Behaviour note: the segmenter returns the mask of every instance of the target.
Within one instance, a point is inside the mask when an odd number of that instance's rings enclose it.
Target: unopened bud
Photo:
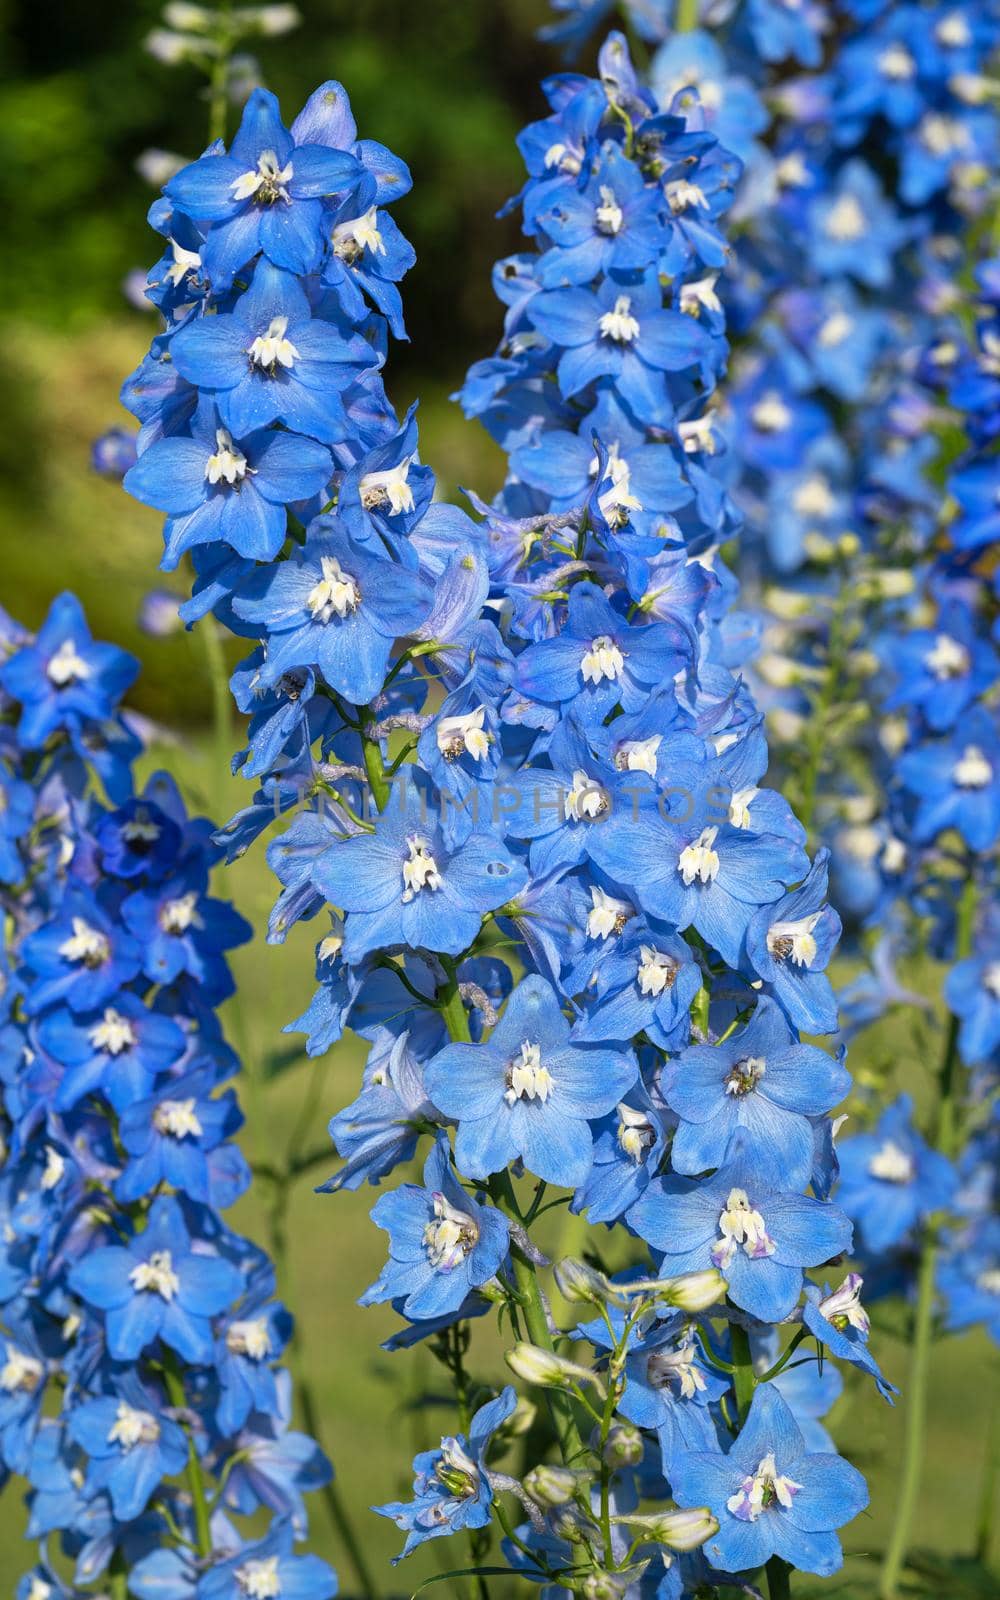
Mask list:
[[[551,1508],[567,1505],[574,1497],[582,1476],[568,1468],[543,1462],[530,1470],[523,1479],[524,1487],[531,1499],[541,1506]]]
[[[642,1460],[644,1452],[642,1436],[638,1428],[627,1422],[614,1423],[609,1431],[602,1453],[606,1463],[617,1468],[636,1465]]]
[[[171,0],[164,10],[164,19],[170,27],[181,31],[210,32],[216,20],[215,13],[204,6],[189,3],[185,0]]]
[[[568,1257],[556,1263],[554,1274],[557,1285],[564,1299],[571,1303],[587,1303],[595,1306],[612,1302],[620,1305],[627,1304],[627,1298],[616,1290],[606,1275],[576,1258]]]
[[[600,1536],[599,1531],[591,1519],[585,1517],[577,1510],[568,1505],[555,1511],[551,1519],[552,1527],[556,1537],[572,1544],[583,1545]]]
[[[612,1518],[614,1522],[625,1525],[636,1534],[677,1551],[684,1552],[697,1548],[718,1531],[719,1523],[707,1507],[684,1510],[678,1510],[641,1514],[627,1514]]]
[[[722,1273],[713,1267],[702,1271],[673,1278],[660,1280],[657,1289],[657,1298],[662,1302],[683,1311],[691,1313],[703,1311],[722,1300],[727,1292],[728,1284]]]
[[[599,1378],[591,1369],[570,1361],[540,1347],[521,1341],[505,1354],[505,1361],[513,1373],[525,1381],[538,1386],[565,1389],[581,1384],[590,1384],[603,1399],[605,1395],[604,1385]]]
[[[595,1571],[585,1576],[579,1591],[584,1600],[620,1600],[630,1586],[632,1580],[631,1575]]]

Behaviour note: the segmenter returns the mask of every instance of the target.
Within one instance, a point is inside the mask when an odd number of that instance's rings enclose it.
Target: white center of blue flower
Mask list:
[[[768,930],[766,943],[769,953],[778,960],[790,960],[794,965],[810,967],[817,956],[817,947],[813,932],[822,914],[817,912],[800,919],[774,922]]]
[[[279,366],[288,369],[293,368],[295,360],[301,356],[296,346],[286,337],[289,317],[281,315],[272,319],[265,334],[256,336],[249,348],[248,355],[252,364],[273,374]]]
[[[735,1062],[725,1080],[725,1093],[736,1098],[742,1098],[754,1091],[766,1071],[766,1062],[764,1058],[750,1056]]]
[[[41,1179],[41,1187],[43,1191],[49,1192],[58,1186],[64,1175],[66,1166],[65,1159],[62,1155],[54,1146],[48,1145],[45,1152],[46,1160]]]
[[[754,427],[760,432],[772,434],[785,432],[792,424],[792,413],[782,397],[777,391],[767,391],[752,407],[750,417]]]
[[[641,945],[639,962],[637,967],[636,978],[641,994],[645,997],[657,998],[674,985],[677,976],[678,964],[675,958],[648,945]]]
[[[279,1600],[282,1592],[278,1567],[280,1558],[276,1555],[250,1560],[239,1567],[234,1574],[241,1591],[250,1600]]]
[[[452,1497],[462,1499],[472,1498],[478,1494],[480,1481],[479,1468],[455,1437],[442,1438],[441,1451],[434,1468],[434,1476]],[[439,1507],[430,1513],[430,1520],[449,1521],[449,1515],[446,1507]]]
[[[954,156],[971,147],[972,142],[969,130],[959,119],[938,113],[930,113],[922,119],[917,130],[920,142],[931,155],[943,158]]]
[[[598,503],[602,514],[611,527],[622,527],[628,522],[630,512],[643,510],[642,503],[632,492],[630,478],[630,469],[627,461],[620,457],[615,445],[609,455],[601,482],[609,485],[598,495]],[[598,464],[596,457],[591,470],[596,474]]]
[[[624,214],[616,199],[613,191],[609,186],[600,185],[600,201],[595,211],[595,219],[598,230],[606,235],[616,235],[622,228],[624,221]]]
[[[175,288],[183,282],[189,273],[198,271],[201,267],[201,257],[197,252],[189,250],[181,246],[171,238],[170,243],[173,260],[166,270],[165,276]]]
[[[140,1444],[153,1444],[160,1438],[160,1427],[156,1418],[148,1412],[133,1407],[122,1400],[117,1406],[116,1419],[107,1436],[108,1443],[118,1443],[125,1452]]]
[[[631,296],[623,295],[617,297],[613,308],[602,314],[599,320],[599,329],[602,335],[619,343],[632,343],[640,334],[640,323],[631,313]]]
[[[182,1100],[164,1100],[158,1106],[153,1116],[153,1125],[157,1131],[179,1140],[187,1137],[198,1138],[203,1134],[203,1128],[195,1111],[196,1102],[194,1097]]]
[[[898,81],[910,80],[916,73],[916,62],[908,50],[900,42],[893,42],[877,56],[877,66],[882,76]]]
[[[694,207],[705,210],[710,209],[708,200],[700,186],[683,179],[669,181],[664,188],[665,197],[673,214],[677,215]]]
[[[820,474],[814,474],[798,486],[793,493],[792,498],[793,509],[802,517],[827,519],[836,508],[836,501],[827,479]]]
[[[129,1273],[129,1281],[137,1292],[151,1292],[159,1295],[166,1301],[170,1302],[180,1289],[180,1280],[173,1269],[171,1252],[167,1250],[153,1252],[147,1260],[138,1263]]]
[[[682,285],[680,295],[680,308],[682,312],[697,317],[702,309],[720,313],[723,307],[715,288],[717,275],[713,274],[702,279],[693,281]]]
[[[696,1351],[693,1333],[689,1335],[673,1349],[663,1348],[652,1353],[647,1360],[647,1378],[653,1388],[663,1389],[676,1387],[681,1397],[690,1400],[706,1389],[705,1379],[695,1360]]]
[[[819,345],[823,348],[834,348],[844,342],[853,330],[855,320],[844,311],[836,311],[824,321],[818,329],[817,338]]]
[[[563,798],[565,820],[580,821],[594,821],[605,815],[609,808],[606,795],[602,787],[589,778],[585,771],[578,769],[573,772],[572,785]]]
[[[934,676],[940,680],[944,681],[964,676],[969,671],[970,657],[968,650],[962,643],[945,633],[939,633],[936,637],[933,646],[924,654],[923,663]]]
[[[823,224],[823,230],[829,238],[841,243],[852,243],[863,237],[868,231],[862,206],[856,196],[849,192],[844,192],[837,199],[826,214]]]
[[[200,927],[202,922],[197,913],[198,896],[196,891],[188,891],[183,895],[165,902],[159,912],[158,921],[162,931],[169,934],[180,935],[187,932],[191,926]]]
[[[641,771],[655,777],[657,752],[662,741],[662,735],[654,735],[644,740],[624,741],[616,749],[614,759],[615,768],[620,771]]]
[[[870,1175],[883,1181],[899,1185],[911,1183],[915,1174],[915,1164],[912,1155],[899,1146],[893,1139],[889,1138],[883,1142],[868,1164],[868,1171]]]
[[[594,638],[581,660],[581,671],[585,682],[598,684],[604,680],[615,681],[619,678],[624,666],[624,656],[611,636],[600,635]]]
[[[764,1512],[777,1506],[787,1509],[791,1507],[794,1495],[802,1490],[802,1485],[778,1472],[773,1451],[769,1451],[760,1461],[754,1473],[744,1478],[739,1488],[727,1501],[727,1509],[741,1521],[755,1522]]]
[[[86,661],[80,656],[72,639],[66,639],[49,659],[46,670],[49,681],[59,688],[66,687],[74,683],[85,681],[91,676],[91,671]]]
[[[479,1228],[471,1215],[451,1205],[444,1194],[435,1191],[432,1197],[433,1217],[426,1225],[423,1232],[423,1244],[431,1265],[437,1270],[448,1272],[460,1265],[476,1246],[479,1238]]]
[[[686,846],[680,853],[678,860],[678,867],[685,885],[690,888],[696,881],[706,885],[714,881],[720,869],[720,859],[714,847],[718,832],[718,827],[704,828],[696,840]]]
[[[124,822],[121,829],[122,836],[129,844],[152,844],[158,840],[162,831],[158,823],[154,821],[144,809],[139,809],[134,816]]]
[[[226,1348],[233,1354],[245,1356],[254,1361],[262,1361],[272,1353],[272,1347],[268,1325],[266,1318],[260,1317],[255,1319],[238,1320],[231,1323],[226,1333]]]
[[[40,1386],[44,1373],[43,1363],[9,1344],[6,1348],[6,1358],[0,1372],[0,1389],[7,1393],[35,1393]]]
[[[485,730],[485,707],[479,707],[469,713],[441,718],[436,726],[436,740],[439,751],[448,762],[455,760],[467,753],[481,763],[489,752],[490,736]]]
[[[975,1279],[976,1287],[989,1294],[1000,1296],[1000,1267],[990,1267],[980,1272]]]
[[[320,559],[321,576],[306,596],[306,605],[314,621],[326,625],[335,616],[342,619],[357,610],[361,599],[360,589],[352,576],[344,571],[338,559],[324,554]]]
[[[554,1087],[553,1079],[541,1060],[540,1045],[523,1040],[519,1055],[508,1064],[504,1100],[512,1107],[518,1100],[537,1101],[542,1105],[547,1101]]]
[[[402,875],[404,887],[402,898],[403,903],[408,903],[418,893],[426,889],[433,891],[440,889],[442,880],[439,870],[426,840],[417,835],[412,835],[406,840],[409,854],[402,864]]]
[[[257,204],[272,204],[279,199],[289,201],[287,186],[293,175],[293,165],[289,161],[284,167],[280,167],[276,153],[271,150],[265,150],[259,155],[256,168],[247,170],[231,186],[234,200],[240,201],[252,198]]]
[[[619,1123],[617,1134],[618,1143],[623,1152],[638,1165],[642,1163],[648,1150],[655,1142],[655,1133],[645,1114],[621,1102],[617,1108]]]
[[[334,255],[349,264],[354,262],[368,249],[374,254],[386,255],[386,247],[377,224],[377,208],[373,205],[363,216],[336,224],[331,234],[331,242]]]
[[[956,784],[962,788],[980,789],[986,787],[993,779],[993,769],[984,752],[978,745],[967,745],[953,768],[952,775]]]
[[[849,1273],[836,1291],[822,1300],[818,1308],[822,1316],[838,1328],[842,1330],[848,1326],[852,1327],[864,1337],[868,1335],[870,1328],[870,1319],[861,1304],[861,1291],[864,1281],[858,1273]]]
[[[234,443],[229,430],[221,427],[216,430],[216,451],[207,457],[204,472],[205,479],[213,486],[222,482],[230,486],[242,481],[248,470],[247,459]]]
[[[88,1036],[91,1043],[97,1050],[116,1056],[136,1045],[137,1038],[129,1020],[112,1007],[107,1007],[104,1012],[101,1020],[90,1029]]]
[[[962,48],[971,42],[971,33],[967,19],[959,10],[945,16],[935,25],[934,34],[939,43],[949,48]]]
[[[750,805],[760,792],[757,787],[749,787],[732,793],[730,800],[728,819],[731,825],[740,829],[748,829],[751,825]]]
[[[82,964],[89,968],[97,968],[109,960],[111,953],[110,943],[106,935],[86,922],[83,917],[73,916],[72,921],[72,933],[58,946],[58,953],[68,961],[77,964]]]
[[[613,935],[618,936],[624,929],[628,920],[634,913],[634,908],[630,902],[616,898],[597,886],[591,886],[590,891],[592,906],[587,918],[587,930],[589,938],[605,940]]]
[[[734,1187],[728,1194],[726,1205],[719,1219],[720,1237],[711,1250],[712,1263],[722,1271],[730,1264],[741,1246],[748,1257],[758,1259],[773,1255],[776,1247],[774,1242],[768,1234],[762,1214],[753,1207],[745,1190]]]
[[[983,971],[982,984],[995,998],[1000,999],[1000,961],[989,962]]]
[[[395,467],[365,474],[360,481],[359,490],[362,505],[368,511],[386,508],[391,516],[413,511],[415,507],[413,492],[408,482],[408,472],[413,456],[406,458]]]

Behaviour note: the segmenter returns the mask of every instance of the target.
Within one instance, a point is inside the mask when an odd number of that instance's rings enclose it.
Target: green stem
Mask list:
[[[909,1544],[910,1532],[921,1481],[926,1424],[928,1380],[933,1329],[936,1240],[933,1226],[925,1225],[919,1268],[917,1301],[908,1387],[908,1399],[903,1466],[894,1524],[882,1567],[879,1592],[883,1600],[894,1600]]]
[[[212,722],[214,781],[220,823],[228,811],[228,779],[233,751],[230,709],[229,675],[220,631],[213,617],[207,617],[197,631],[204,649],[212,701]]]
[[[790,1600],[791,1593],[790,1582],[790,1566],[778,1556],[773,1556],[766,1564],[765,1570],[768,1582],[768,1591],[770,1600]]]
[[[468,1439],[471,1415],[468,1375],[464,1363],[464,1351],[467,1338],[467,1326],[456,1322],[446,1335],[447,1347],[447,1365],[452,1375],[461,1432]],[[482,1531],[470,1527],[466,1530],[472,1567],[479,1566],[489,1546],[488,1537],[484,1540]],[[469,1587],[479,1600],[489,1600],[488,1589],[482,1574],[477,1574]]]
[[[698,27],[699,19],[699,0],[677,0],[674,23],[674,32],[679,33],[692,31]]]
[[[208,1502],[202,1465],[198,1456],[193,1432],[188,1425],[184,1424],[188,1439],[188,1457],[186,1476],[192,1503],[196,1534],[196,1542],[199,1555],[206,1558],[212,1555],[212,1540]],[[172,1352],[167,1352],[164,1362],[163,1371],[168,1398],[172,1407],[183,1410],[187,1407],[187,1400],[177,1358]]]
[[[733,1384],[738,1414],[738,1420],[740,1424],[744,1422],[752,1401],[757,1381],[754,1372],[748,1332],[743,1326],[732,1322],[730,1329],[731,1346],[733,1365]]]
[[[998,1414],[998,1384],[994,1378],[993,1393],[987,1420],[987,1432],[984,1463],[976,1525],[975,1556],[984,1569],[990,1565],[992,1553],[994,1519],[996,1510],[998,1482],[1000,1478],[1000,1418]]]
[[[233,41],[230,12],[231,8],[227,0],[223,0],[217,20],[218,26],[216,37],[218,52],[212,61],[209,79],[209,141],[225,139],[227,128],[229,68]]]
[[[362,735],[364,765],[372,795],[379,813],[385,812],[391,793],[391,786],[387,779],[379,742],[366,735]]]

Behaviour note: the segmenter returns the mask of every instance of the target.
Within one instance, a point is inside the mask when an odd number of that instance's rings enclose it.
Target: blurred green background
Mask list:
[[[116,639],[143,657],[143,677],[129,702],[161,724],[163,737],[144,765],[170,765],[194,803],[224,817],[248,798],[213,756],[205,660],[196,636],[150,640],[136,628],[140,599],[158,583],[159,519],[89,470],[90,440],[107,426],[129,422],[116,403],[119,384],[144,351],[156,324],[122,299],[121,280],[159,252],[143,218],[153,193],[135,171],[135,158],[150,145],[194,156],[205,141],[206,107],[196,72],[162,66],[140,47],[159,15],[151,0],[0,0],[0,204],[4,227],[0,287],[4,385],[0,389],[0,603],[33,626],[63,586],[80,593],[97,636]],[[489,284],[492,261],[518,246],[517,220],[496,221],[495,210],[522,181],[513,135],[543,108],[537,80],[560,65],[534,35],[548,8],[541,0],[300,0],[304,26],[258,50],[288,120],[317,82],[332,75],[347,85],[362,133],[383,141],[409,161],[415,189],[394,211],[419,261],[403,286],[411,343],[391,350],[386,382],[399,409],[421,397],[422,450],[449,495],[466,483],[489,495],[502,476],[498,452],[447,400],[469,362],[493,350],[501,318]],[[235,1223],[280,1250],[284,1292],[300,1319],[302,1367],[314,1391],[323,1442],[337,1464],[340,1491],[357,1524],[383,1600],[408,1595],[427,1576],[465,1560],[460,1541],[439,1541],[396,1572],[386,1564],[401,1542],[395,1528],[364,1508],[408,1493],[410,1456],[455,1425],[450,1410],[417,1399],[441,1385],[427,1351],[388,1357],[377,1348],[396,1323],[391,1311],[358,1309],[354,1301],[382,1264],[382,1236],[367,1222],[371,1193],[315,1198],[310,1187],[327,1173],[322,1163],[295,1182],[286,1215],[265,1179],[239,1208]],[[355,1094],[362,1051],[347,1043],[320,1064],[297,1059],[275,1078],[268,1073],[285,1048],[280,1023],[300,1012],[311,991],[313,931],[301,926],[280,951],[256,942],[234,960],[241,998],[230,1006],[227,1026],[246,1057],[247,1151],[271,1168],[324,1150],[326,1118]],[[996,1583],[952,1555],[973,1549],[991,1366],[984,1340],[974,1336],[940,1346],[935,1357],[931,1430],[917,1538],[926,1551],[919,1591],[949,1600],[997,1594]],[[872,1593],[869,1553],[880,1549],[891,1512],[904,1417],[850,1380],[832,1422],[845,1448],[872,1479],[873,1507],[849,1532],[843,1578],[795,1590],[854,1599]],[[262,929],[273,892],[260,850],[224,873],[221,888]],[[0,1498],[0,1594],[9,1595],[29,1558],[16,1484]],[[336,1561],[346,1595],[357,1593],[340,1534],[319,1496],[312,1512],[312,1548]],[[896,1058],[904,1081],[915,1071],[907,1038],[875,1031],[864,1042],[855,1066]],[[493,1383],[503,1373],[494,1336],[478,1324],[473,1371]],[[884,1336],[878,1350],[889,1376],[905,1381],[905,1347]],[[493,1581],[491,1595],[510,1595],[514,1585]],[[458,1594],[462,1585],[448,1580],[438,1592]]]

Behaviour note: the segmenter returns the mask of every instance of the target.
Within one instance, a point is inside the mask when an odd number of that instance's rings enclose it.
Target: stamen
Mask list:
[[[554,1086],[552,1078],[547,1068],[542,1064],[539,1045],[524,1040],[521,1046],[520,1055],[509,1063],[506,1080],[507,1086],[504,1096],[506,1103],[512,1106],[519,1100],[539,1101],[543,1105],[548,1099]]]

